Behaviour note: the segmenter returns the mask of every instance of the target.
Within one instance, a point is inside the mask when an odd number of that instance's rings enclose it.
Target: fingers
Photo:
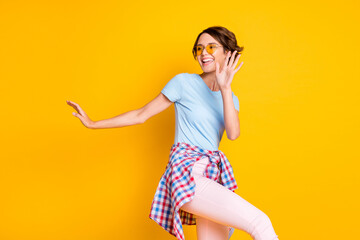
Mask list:
[[[86,114],[78,104],[74,102],[67,100],[68,105],[72,106],[80,115],[85,116],[86,116]]]
[[[239,66],[234,70],[235,73],[240,69],[243,64],[243,62],[241,62]]]
[[[69,100],[66,100],[67,104],[75,108],[76,108],[76,106],[77,104]]]
[[[225,63],[224,67],[229,68],[233,70],[234,70],[235,66],[236,66],[241,55],[242,54],[238,54],[236,58],[237,59],[234,59],[237,52],[236,49],[235,51],[231,53],[231,51],[228,51],[226,57],[226,65]],[[230,55],[231,57],[230,62],[229,59]]]
[[[68,101],[69,105],[70,105],[76,109],[80,108],[78,107],[80,106],[76,103],[71,101]]]
[[[234,69],[236,66],[241,55],[242,54],[238,54],[238,55],[235,60],[231,67],[231,69]],[[236,52],[236,51],[235,50],[235,52]]]
[[[229,62],[229,67],[232,68],[233,68],[233,63],[235,55],[237,51],[235,51],[231,54],[231,58]]]
[[[231,58],[229,62],[228,66],[226,66],[226,63],[224,67],[229,67],[233,72],[234,73],[235,73],[240,69],[243,64],[243,62],[241,62],[239,66],[235,69],[234,69],[236,66],[240,58],[241,54],[238,54],[236,58],[237,59],[234,59],[237,51],[236,50],[231,54]],[[230,52],[229,50],[226,58],[226,60],[227,62],[230,56]]]
[[[223,69],[226,69],[228,67],[229,57],[231,56],[231,52],[230,49],[227,53],[224,66],[223,65]]]

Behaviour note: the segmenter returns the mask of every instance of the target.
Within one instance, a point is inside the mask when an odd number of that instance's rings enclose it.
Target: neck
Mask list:
[[[204,72],[201,74],[200,75],[204,81],[212,91],[218,91],[220,90],[217,84],[216,79],[216,72],[214,71],[215,72],[206,73]]]

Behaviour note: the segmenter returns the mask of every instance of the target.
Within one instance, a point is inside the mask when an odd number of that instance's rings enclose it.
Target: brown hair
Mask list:
[[[193,55],[195,60],[196,60],[196,46],[198,42],[198,40],[203,33],[207,33],[213,37],[215,39],[222,45],[223,45],[223,49],[224,53],[229,50],[232,52],[236,50],[237,51],[235,57],[239,56],[237,55],[243,51],[244,47],[240,47],[237,45],[237,41],[234,33],[230,31],[224,27],[220,26],[212,26],[202,31],[197,37],[192,50]]]

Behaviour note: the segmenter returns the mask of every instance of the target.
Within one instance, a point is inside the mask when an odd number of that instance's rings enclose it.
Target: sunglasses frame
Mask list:
[[[207,49],[206,51],[210,54],[213,54],[217,49],[217,48],[222,47],[224,46],[220,45],[219,45],[215,43],[209,43],[211,44],[207,44],[205,47],[201,44],[196,45],[195,48],[195,52],[196,56],[200,56],[207,47],[211,45],[215,45],[216,46],[216,49],[215,49],[213,53],[209,53]],[[201,46],[202,48],[201,52],[198,54],[197,51],[197,47],[198,47]]]

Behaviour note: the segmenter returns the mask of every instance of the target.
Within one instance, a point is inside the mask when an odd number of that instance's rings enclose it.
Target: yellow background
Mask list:
[[[354,239],[358,236],[359,194],[359,109],[359,1],[351,1],[190,1],[178,2],[160,1],[0,1],[1,156],[0,179],[0,240],[76,240],[151,239],[175,239],[148,217],[155,190],[167,163],[170,148],[174,139],[174,105],[140,125],[114,129],[91,130],[84,127],[78,119],[72,115],[73,109],[65,103],[67,99],[78,103],[93,120],[106,119],[143,106],[155,97],[172,77],[181,72],[202,73],[200,66],[192,57],[191,49],[198,34],[205,28],[216,25],[223,26],[234,32],[240,46],[246,47],[240,59],[244,64],[233,80],[232,89],[239,98],[241,135],[236,141],[227,140],[225,132],[220,147],[232,164],[239,187],[235,192],[269,215],[279,239]],[[195,226],[184,226],[186,239],[196,239]],[[251,239],[250,235],[237,229],[231,239]]]

